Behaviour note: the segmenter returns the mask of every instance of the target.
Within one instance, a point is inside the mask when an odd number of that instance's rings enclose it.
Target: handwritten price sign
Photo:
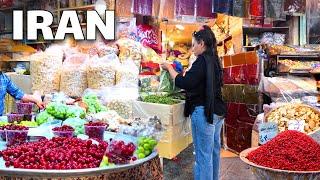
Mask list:
[[[305,121],[301,120],[290,120],[288,123],[288,130],[294,130],[302,132],[304,132]]]
[[[272,122],[266,122],[268,123],[264,123],[260,124],[258,130],[259,128],[259,142],[260,144],[264,144],[275,137],[278,133],[278,125],[276,123]]]

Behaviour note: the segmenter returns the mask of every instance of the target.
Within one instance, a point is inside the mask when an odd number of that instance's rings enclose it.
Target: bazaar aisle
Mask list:
[[[191,145],[186,149],[174,160],[170,160],[164,159],[164,179],[177,180],[193,180],[193,165],[194,161],[193,152],[193,146]],[[221,153],[221,167],[220,180],[232,180],[236,179],[241,180],[255,180],[255,179],[250,170],[248,166],[242,162],[238,156],[228,151],[222,150]]]

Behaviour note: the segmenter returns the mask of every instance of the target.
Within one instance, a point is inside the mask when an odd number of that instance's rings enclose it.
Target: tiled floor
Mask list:
[[[193,180],[193,175],[192,171],[194,159],[193,154],[193,149],[192,145],[178,155],[175,160],[164,160],[164,174],[165,180]],[[220,180],[255,180],[248,166],[241,161],[236,154],[228,151],[222,150],[221,153],[221,167]]]

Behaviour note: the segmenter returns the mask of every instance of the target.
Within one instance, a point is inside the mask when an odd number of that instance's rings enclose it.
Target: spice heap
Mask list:
[[[279,134],[279,135],[264,145],[255,150],[248,154],[247,158],[252,162],[257,164],[263,166],[275,169],[287,170],[294,171],[320,171],[320,145],[310,137],[301,132],[288,130]]]

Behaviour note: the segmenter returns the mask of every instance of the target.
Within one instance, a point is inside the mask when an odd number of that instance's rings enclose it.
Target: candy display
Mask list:
[[[252,162],[262,166],[277,169],[293,171],[320,171],[320,155],[319,157],[320,149],[320,144],[315,141],[311,138],[303,133],[297,131],[293,131],[289,130],[281,133],[273,139],[268,142],[264,145],[253,151],[248,154],[247,158]]]
[[[289,125],[289,121],[294,120],[299,121],[303,121],[304,127],[304,132],[306,133],[310,133],[315,131],[319,129],[320,127],[320,115],[319,111],[309,106],[300,104],[287,104],[272,110],[271,112],[266,115],[266,120],[269,122],[275,122],[279,125],[278,126],[280,132],[287,130]]]
[[[89,122],[84,125],[85,130],[85,134],[89,136],[89,138],[95,138],[93,139],[103,140],[104,136],[104,133],[106,129],[108,126],[107,124],[100,122]]]

